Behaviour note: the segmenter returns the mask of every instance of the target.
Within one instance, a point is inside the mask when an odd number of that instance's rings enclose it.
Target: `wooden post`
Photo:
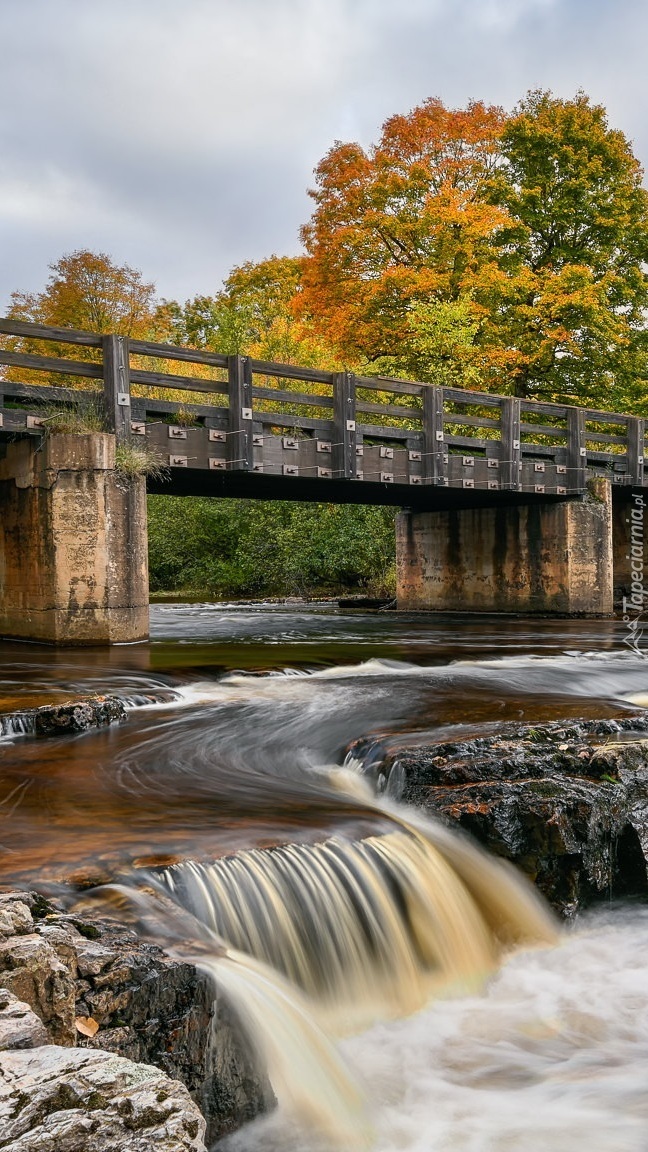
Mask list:
[[[436,484],[443,485],[447,483],[446,448],[444,438],[444,399],[442,387],[431,385],[423,385],[423,465],[423,474],[426,480]]]
[[[520,399],[516,397],[504,397],[501,402],[501,488],[516,491],[521,489],[521,436]]]
[[[104,395],[107,426],[115,435],[118,444],[126,442],[131,438],[131,408],[130,385],[129,342],[127,337],[112,335],[102,336]]]
[[[569,489],[585,491],[587,480],[587,461],[585,441],[585,410],[581,408],[569,407],[567,411],[568,431],[568,441],[567,460],[568,472],[567,476]]]
[[[355,479],[357,474],[356,453],[356,386],[354,374],[346,372],[336,374],[333,390],[334,407],[333,411],[335,435],[334,454],[334,473],[337,478]]]
[[[632,485],[642,486],[644,481],[644,447],[645,425],[644,419],[636,417],[628,417],[627,428],[627,472],[629,480]]]
[[[253,422],[252,381],[251,362],[249,357],[228,356],[229,429],[227,444],[227,455],[229,470],[252,470],[253,462],[253,443],[252,436]]]

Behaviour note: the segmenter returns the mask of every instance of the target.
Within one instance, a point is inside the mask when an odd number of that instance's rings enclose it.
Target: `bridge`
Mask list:
[[[141,638],[147,631],[146,527],[144,489],[154,493],[397,505],[404,510],[397,520],[399,607],[452,610],[535,611],[605,615],[612,612],[613,580],[619,591],[630,589],[632,503],[644,486],[644,420],[634,416],[402,380],[315,369],[95,333],[48,327],[0,319],[0,517],[0,635],[84,643]],[[148,477],[125,477],[123,459],[128,448],[139,447],[156,466]],[[76,416],[77,434],[63,432],[66,416]]]

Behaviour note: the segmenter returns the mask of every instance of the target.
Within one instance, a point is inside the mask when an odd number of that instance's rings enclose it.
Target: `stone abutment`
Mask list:
[[[104,645],[139,641],[148,638],[148,577],[146,492],[144,476],[123,476],[115,469],[115,436],[95,432],[87,435],[53,434],[39,442],[27,438],[5,445],[0,462],[0,636],[60,645]]]

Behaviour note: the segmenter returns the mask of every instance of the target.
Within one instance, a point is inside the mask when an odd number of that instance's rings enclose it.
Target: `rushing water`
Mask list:
[[[611,622],[466,620],[263,607],[165,605],[153,609],[151,644],[102,652],[54,651],[30,645],[0,644],[0,712],[7,713],[89,692],[117,693],[129,707],[128,722],[78,736],[37,742],[17,723],[0,739],[2,882],[63,890],[102,884],[133,905],[144,928],[205,967],[239,1006],[270,1071],[281,1108],[228,1141],[237,1152],[369,1143],[380,1149],[482,1152],[536,1149],[643,1152],[648,1145],[648,914],[638,907],[609,909],[560,934],[548,913],[511,871],[435,823],[405,809],[392,797],[375,797],[344,755],[353,742],[423,741],[495,730],[504,720],[618,716],[648,693],[648,663],[624,650],[622,627]]]

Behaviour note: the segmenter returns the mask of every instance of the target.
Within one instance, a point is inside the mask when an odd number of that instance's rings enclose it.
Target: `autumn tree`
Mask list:
[[[158,314],[161,323],[167,318],[170,335],[176,342],[225,354],[246,354],[262,359],[311,366],[333,366],[334,355],[330,345],[309,321],[297,315],[295,304],[301,283],[303,258],[274,256],[258,262],[249,261],[233,268],[223,283],[222,289],[213,296],[199,295],[182,305],[165,300]]]
[[[80,250],[64,256],[49,266],[51,274],[43,291],[39,293],[29,294],[18,292],[12,293],[9,314],[12,318],[55,327],[68,327],[99,333],[114,333],[131,336],[143,335],[148,331],[155,302],[155,285],[144,281],[141,273],[126,265],[118,266],[107,254]]]
[[[100,334],[113,333],[136,337],[144,337],[150,334],[155,308],[155,285],[144,280],[141,273],[127,265],[119,266],[106,254],[80,250],[63,257],[49,266],[51,275],[41,293],[14,292],[10,299],[9,318],[46,326],[78,329]],[[4,337],[3,344],[15,350],[65,357],[71,357],[70,345],[49,341],[45,342],[27,338]],[[43,373],[24,369],[6,369],[4,378],[39,383],[65,384],[81,388],[80,378],[55,376],[47,379]],[[98,359],[96,349],[74,346],[74,359]]]
[[[336,144],[316,169],[315,212],[301,233],[307,250],[300,301],[303,309],[350,362],[362,361],[382,371],[404,372],[426,380],[434,378],[440,365],[448,366],[455,346],[463,349],[464,364],[479,376],[482,356],[477,343],[483,309],[477,297],[490,265],[499,259],[492,240],[508,222],[507,212],[488,196],[501,155],[499,142],[506,121],[503,110],[476,102],[461,110],[448,110],[439,99],[429,99],[409,114],[392,117],[385,123],[379,143],[367,152],[356,144]],[[435,319],[439,321],[439,331],[433,334]]]
[[[434,99],[385,123],[379,143],[367,153],[358,144],[336,144],[316,170],[315,211],[302,233],[307,252],[300,297],[304,311],[332,339],[348,362],[362,361],[371,370],[574,403],[648,409],[645,397],[648,234],[648,195],[641,185],[642,171],[623,133],[609,127],[605,111],[582,94],[565,101],[543,92],[531,92],[508,118],[501,110],[475,103],[453,112]]]
[[[646,384],[646,308],[648,304],[648,194],[642,186],[642,170],[622,132],[609,127],[605,110],[582,93],[566,101],[538,91],[529,93],[504,128],[501,140],[503,164],[495,174],[493,200],[508,212],[512,223],[499,236],[502,275],[497,282],[486,326],[488,338],[501,341],[511,352],[510,369],[518,395],[611,406],[637,405]]]

